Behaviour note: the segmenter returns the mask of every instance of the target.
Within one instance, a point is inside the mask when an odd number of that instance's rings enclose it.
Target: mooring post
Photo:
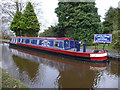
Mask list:
[[[87,44],[83,44],[83,52],[86,52],[86,48]]]
[[[76,46],[77,52],[80,51],[80,42],[78,41],[76,41]]]
[[[103,46],[103,51],[105,49],[105,45],[106,43],[104,41]]]

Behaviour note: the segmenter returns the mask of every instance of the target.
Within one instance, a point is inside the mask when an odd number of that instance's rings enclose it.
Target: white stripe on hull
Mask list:
[[[90,57],[102,57],[107,56],[107,53],[103,53],[99,54],[90,54]]]

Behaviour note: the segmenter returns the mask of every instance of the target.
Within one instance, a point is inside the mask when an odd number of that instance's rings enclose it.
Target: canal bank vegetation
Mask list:
[[[87,49],[93,49],[104,50],[102,49],[110,51],[120,52],[120,50],[113,47],[115,46],[112,44],[104,44],[106,45],[102,44],[93,44],[95,45],[91,45],[87,46]]]
[[[2,74],[2,76],[0,76],[1,81],[2,79],[1,83],[0,88],[27,88],[25,89],[29,88],[26,86],[18,80],[15,79],[9,75],[9,73],[4,70],[0,68],[0,70]]]

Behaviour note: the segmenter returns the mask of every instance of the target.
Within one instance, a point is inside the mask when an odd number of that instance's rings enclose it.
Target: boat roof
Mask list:
[[[61,37],[63,38],[51,37],[25,37],[19,36],[14,38],[29,38],[33,39],[31,38],[36,39],[46,39],[59,40],[73,40],[73,38]]]

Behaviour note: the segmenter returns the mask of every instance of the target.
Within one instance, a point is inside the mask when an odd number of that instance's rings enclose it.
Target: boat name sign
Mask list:
[[[94,42],[109,43],[113,42],[112,41],[112,34],[94,34]]]

